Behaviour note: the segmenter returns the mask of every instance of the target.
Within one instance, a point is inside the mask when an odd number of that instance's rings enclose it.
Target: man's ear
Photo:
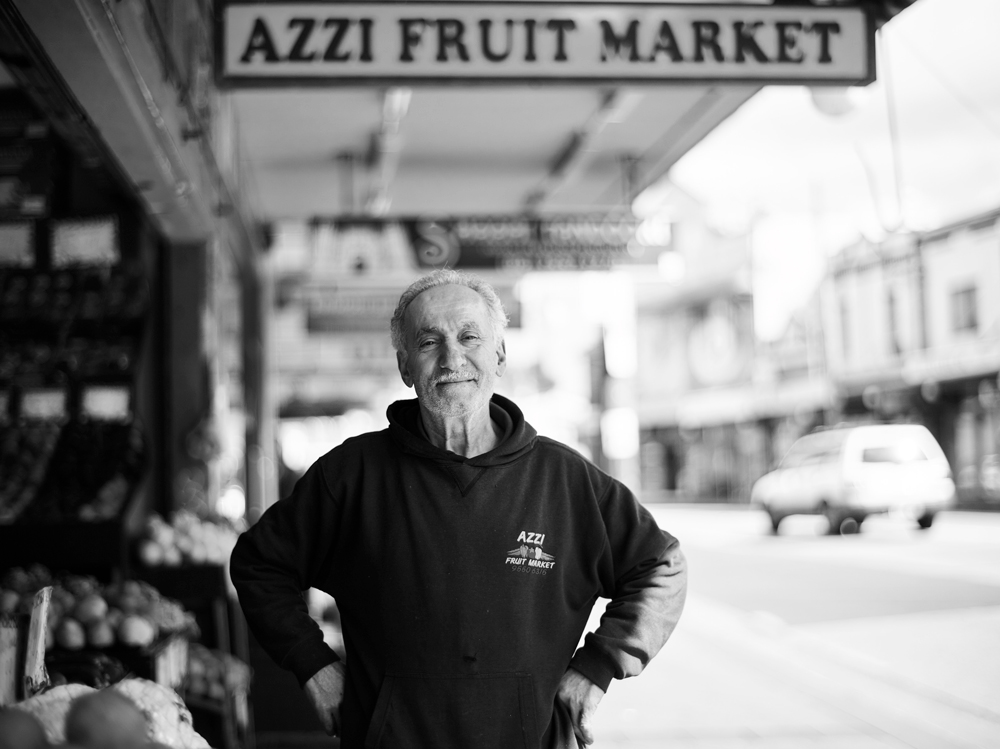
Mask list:
[[[413,379],[408,370],[407,362],[408,358],[404,352],[396,351],[397,365],[402,380],[407,387],[413,387],[414,385]]]
[[[506,360],[505,341],[502,339],[497,350],[498,365],[497,366],[497,376],[499,377],[504,374],[506,367]]]

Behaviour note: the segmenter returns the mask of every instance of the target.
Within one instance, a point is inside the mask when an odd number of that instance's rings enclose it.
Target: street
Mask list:
[[[689,599],[680,625],[664,649],[639,678],[613,682],[597,713],[595,749],[707,748],[718,749],[875,749],[879,748],[950,749],[1000,747],[1000,515],[954,512],[940,515],[932,529],[920,532],[899,518],[870,517],[856,536],[827,536],[821,518],[795,517],[785,520],[779,536],[770,535],[765,516],[742,508],[650,505],[660,525],[680,538],[690,566]]]

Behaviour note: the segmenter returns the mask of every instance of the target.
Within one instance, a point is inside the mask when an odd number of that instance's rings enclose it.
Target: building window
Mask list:
[[[845,359],[850,355],[850,318],[848,305],[846,299],[841,298],[839,305],[842,352]]]
[[[887,315],[889,339],[890,353],[897,355],[901,354],[902,348],[900,342],[898,316],[898,309],[896,297],[893,291],[889,289],[887,297]]]
[[[975,285],[952,292],[951,301],[952,323],[953,331],[957,333],[966,332],[975,332],[978,328],[977,303],[977,290]]]

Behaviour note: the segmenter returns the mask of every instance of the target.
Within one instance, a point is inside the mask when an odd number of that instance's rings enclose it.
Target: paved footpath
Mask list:
[[[597,714],[595,749],[936,749],[997,749],[1000,745],[1000,607],[989,607],[961,612],[946,611],[864,620],[792,626],[764,613],[746,613],[699,595],[694,585],[684,615],[671,641],[639,678],[613,683]],[[992,574],[980,564],[964,570],[979,579]],[[891,566],[902,563],[893,557],[881,563]],[[947,572],[958,577],[963,571],[952,566]],[[700,541],[694,533],[686,535],[695,546]]]

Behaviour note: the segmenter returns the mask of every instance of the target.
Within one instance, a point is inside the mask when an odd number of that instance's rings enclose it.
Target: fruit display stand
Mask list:
[[[111,570],[125,569],[128,561],[125,516],[143,476],[146,459],[145,438],[134,409],[137,366],[149,305],[148,283],[135,260],[122,256],[119,215],[80,219],[0,221],[0,234],[8,244],[0,252],[0,568],[39,562],[55,569],[109,574]]]
[[[198,643],[192,643],[189,652],[188,675],[183,691],[185,701],[192,714],[197,730],[219,749],[247,749],[255,745],[250,707],[249,644],[245,621],[237,603],[228,572],[228,560],[239,533],[231,522],[219,517],[199,517],[189,511],[178,511],[168,521],[154,514],[148,518],[143,534],[136,544],[136,558],[132,567],[135,575],[179,602],[196,617],[201,633]]]
[[[189,653],[189,668],[184,692],[186,703],[193,716],[195,728],[215,746],[221,749],[234,749],[238,747],[252,747],[254,743],[249,705],[250,669],[246,663],[230,654],[193,644]]]
[[[185,701],[193,716],[196,730],[220,749],[246,749],[253,746],[252,720],[249,708],[250,675],[246,625],[238,606],[231,596],[225,567],[220,564],[189,564],[180,566],[135,566],[135,573],[167,595],[175,598],[196,615],[202,635],[201,643],[189,645],[188,676],[183,692]]]

